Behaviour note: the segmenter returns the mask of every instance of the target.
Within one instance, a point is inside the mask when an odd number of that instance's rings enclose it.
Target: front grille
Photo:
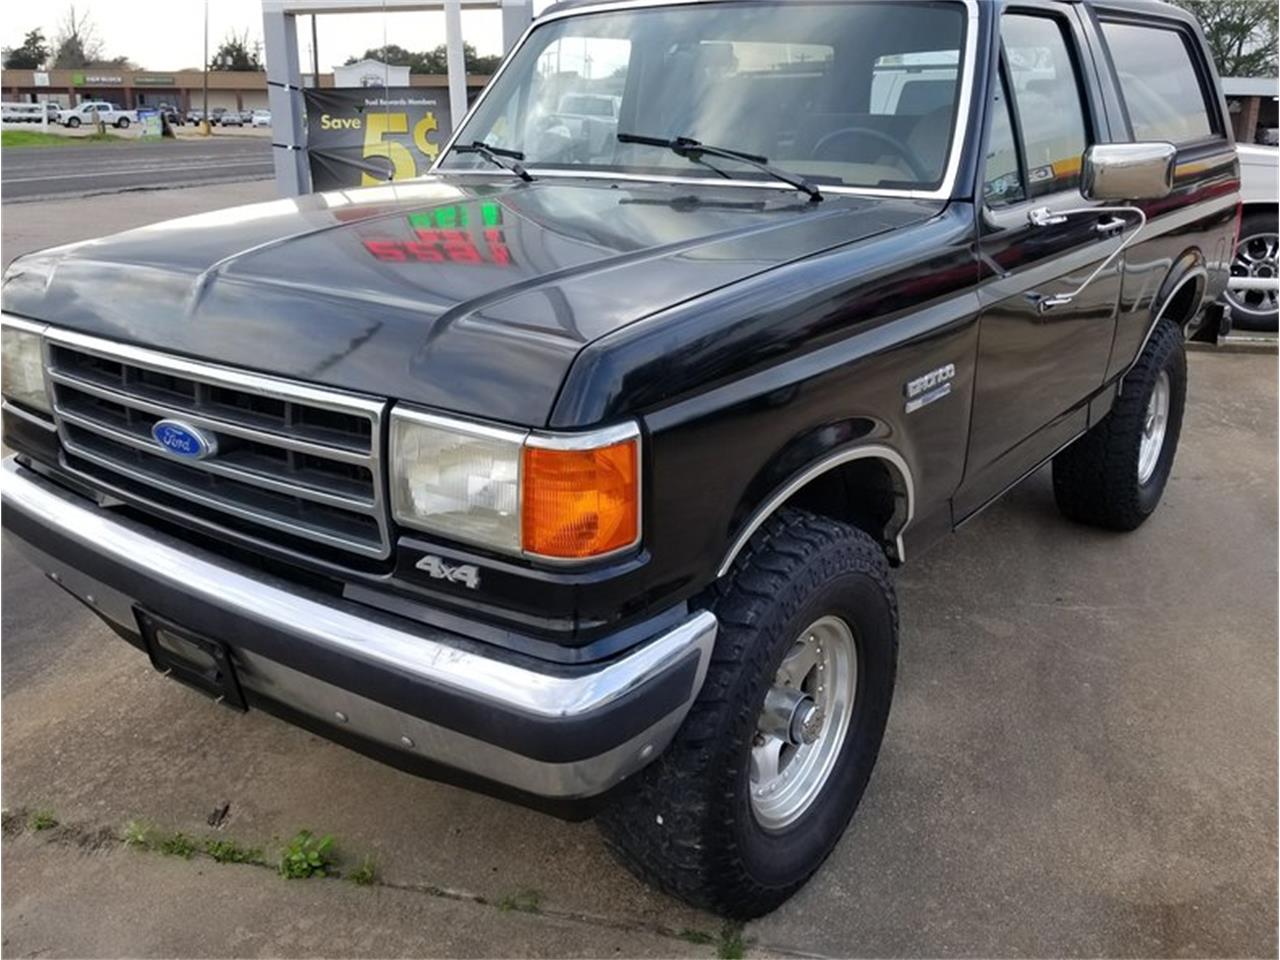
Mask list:
[[[68,468],[104,488],[128,492],[186,514],[201,526],[288,544],[311,542],[369,557],[386,558],[391,552],[380,455],[380,425],[384,401],[170,356],[60,330],[46,334],[46,366],[56,421]],[[174,456],[152,437],[152,427],[161,419],[174,419],[216,439],[216,453],[202,460]]]

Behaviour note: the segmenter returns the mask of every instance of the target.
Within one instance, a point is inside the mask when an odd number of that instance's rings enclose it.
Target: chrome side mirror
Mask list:
[[[1162,199],[1172,192],[1177,153],[1176,147],[1169,143],[1159,142],[1098,144],[1088,148],[1083,157],[1081,192],[1086,199],[1096,201],[1137,201]]]

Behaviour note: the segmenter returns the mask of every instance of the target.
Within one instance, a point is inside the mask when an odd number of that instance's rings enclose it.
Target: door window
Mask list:
[[[1078,78],[1068,39],[1059,21],[1051,17],[1011,14],[1003,18],[1002,31],[1013,96],[1017,108],[1027,169],[1027,193],[1031,198],[1078,187],[1084,153],[1088,144],[1087,127]]]
[[[1212,114],[1184,35],[1178,30],[1103,21],[1102,29],[1114,63],[1135,141],[1166,141],[1176,144],[1186,144],[1214,136]]]
[[[987,203],[993,207],[1020,201],[1026,198],[1019,167],[1017,148],[1009,102],[1002,73],[993,90],[991,131],[985,161],[984,196]]]

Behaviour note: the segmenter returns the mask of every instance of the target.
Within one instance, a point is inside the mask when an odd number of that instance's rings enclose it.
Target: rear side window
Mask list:
[[[1067,37],[1057,19],[1039,16],[1012,14],[1003,17],[1002,30],[1013,96],[1021,126],[1022,141],[1027,171],[1027,191],[1031,198],[1079,186],[1083,153],[1088,145],[1086,120],[1076,69]]]
[[[1116,71],[1135,141],[1166,141],[1179,145],[1191,143],[1214,136],[1213,112],[1208,104],[1186,35],[1179,30],[1115,22],[1103,22],[1102,28]]]

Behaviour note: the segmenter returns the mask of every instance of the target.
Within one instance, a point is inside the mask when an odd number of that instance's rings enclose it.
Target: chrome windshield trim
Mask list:
[[[964,6],[967,12],[963,58],[955,125],[947,166],[941,185],[935,190],[899,190],[864,187],[819,185],[824,193],[927,199],[949,199],[953,195],[969,125],[978,48],[979,10],[977,0],[946,0]],[[455,127],[449,139],[428,170],[428,174],[480,173],[493,176],[496,170],[445,171],[440,168],[462,132],[536,29],[569,17],[646,8],[732,2],[732,0],[606,0],[602,2],[573,7],[542,16],[530,24],[462,119]],[[554,168],[545,169],[526,165],[526,169],[536,176],[559,177],[573,176],[588,179],[620,179],[655,182],[706,184],[705,178],[658,177],[629,174],[578,171],[562,172]],[[795,187],[775,181],[721,180],[714,181],[717,185],[754,186],[795,191]],[[884,2],[886,0],[840,0],[845,3]],[[898,2],[933,2],[933,0],[898,0]]]
[[[729,179],[710,177],[645,174],[554,168],[542,168],[530,166],[525,169],[539,178],[576,179],[645,183],[708,186],[727,188],[767,189],[788,192],[798,192],[795,186],[781,181],[771,180]],[[908,190],[884,188],[869,188],[819,184],[823,195],[863,196],[911,199],[939,199],[938,191]],[[467,176],[514,178],[515,174],[495,168],[490,170],[478,169],[436,170],[433,175],[440,178]]]

